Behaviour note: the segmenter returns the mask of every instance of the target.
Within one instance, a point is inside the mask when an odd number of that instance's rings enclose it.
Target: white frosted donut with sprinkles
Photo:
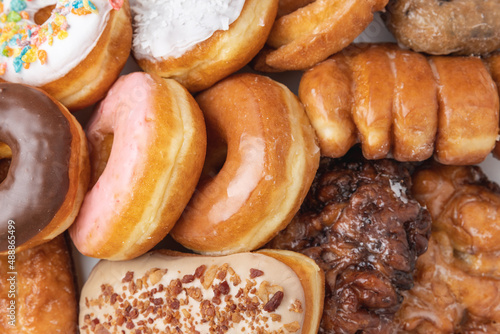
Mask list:
[[[0,73],[3,80],[40,87],[48,92],[68,107],[74,109],[89,105],[102,98],[105,92],[118,76],[127,58],[131,43],[131,25],[128,4],[122,0],[4,0],[0,5]],[[113,58],[107,55],[107,48],[113,49]],[[104,70],[102,74],[97,74]]]

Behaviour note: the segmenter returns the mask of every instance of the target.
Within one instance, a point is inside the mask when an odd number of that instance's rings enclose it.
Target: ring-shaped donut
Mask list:
[[[131,46],[132,30],[128,1],[88,0],[69,1],[65,0],[33,1],[14,0],[4,1],[0,9],[0,78],[6,81],[26,84],[39,87],[61,102],[71,110],[78,109],[88,106],[103,98],[109,88],[117,78],[129,55]],[[44,14],[50,11],[50,16],[44,21]]]
[[[387,26],[400,44],[417,52],[423,52],[434,55],[445,55],[449,54],[462,55],[478,55],[488,53],[500,48],[500,2],[496,0],[455,0],[451,1],[435,0],[391,0],[388,5],[384,17]]]
[[[86,138],[80,125],[64,106],[42,91],[38,89],[18,84],[0,83],[0,141],[8,146],[10,152],[5,155],[5,159],[12,155],[11,162],[6,177],[0,184],[0,252],[5,253],[14,246],[19,250],[30,248],[52,239],[64,231],[73,223],[82,202],[89,180],[89,168]]]
[[[389,0],[318,0],[314,1],[303,0],[281,1],[279,12],[284,15],[276,19],[267,41],[267,47],[253,60],[253,65],[256,70],[268,72],[274,72],[292,70],[303,70],[313,66],[319,62],[324,60],[329,56],[343,49],[355,40],[373,20],[373,13],[384,8]]]
[[[206,148],[206,133],[202,113],[193,97],[177,81],[163,79],[157,76],[136,72],[120,78],[96,110],[86,130],[89,144],[92,171],[91,180],[92,187],[86,195],[79,216],[69,231],[75,245],[84,255],[115,260],[130,259],[143,254],[165,237],[179,217],[195,189],[203,164]]]
[[[299,208],[312,182],[319,163],[319,149],[316,143],[316,136],[300,102],[286,87],[268,78],[252,74],[242,74],[229,77],[197,96],[197,100],[206,118],[209,147],[204,174],[191,201],[171,233],[174,239],[186,247],[205,254],[225,254],[256,249],[268,241],[288,224]],[[227,155],[224,163],[225,147],[227,147]]]
[[[278,7],[278,0],[229,0],[207,1],[190,0],[171,2],[152,2],[148,0],[137,0],[131,5],[134,18],[134,37],[133,50],[135,59],[144,71],[157,74],[163,77],[176,79],[190,91],[195,92],[209,88],[218,81],[244,67],[259,51],[264,45],[274,22]]]

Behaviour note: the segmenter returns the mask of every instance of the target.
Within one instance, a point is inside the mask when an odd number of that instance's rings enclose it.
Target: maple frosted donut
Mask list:
[[[39,87],[53,96],[70,109],[78,109],[92,104],[101,99],[118,76],[126,61],[130,52],[132,33],[129,8],[127,0],[81,0],[74,1],[64,0],[31,0],[12,0],[3,2],[0,8],[0,68],[1,78],[6,81],[26,84]]]
[[[85,135],[79,123],[61,104],[39,89],[13,83],[0,83],[0,141],[11,148],[4,158],[12,158],[6,175],[0,175],[0,192],[0,252],[5,254],[15,246],[19,250],[30,248],[52,239],[66,230],[76,217],[89,183],[89,168],[87,146]]]
[[[264,44],[270,31],[277,12],[278,0],[190,0],[155,2],[148,0],[131,0],[131,7],[134,19],[133,24],[134,28],[133,53],[141,68],[147,72],[152,72],[164,77],[175,78],[192,92],[203,90],[211,86],[216,82],[243,67],[257,54]]]
[[[205,254],[225,254],[256,249],[268,241],[288,224],[299,208],[312,182],[319,163],[319,149],[316,143],[316,136],[302,106],[295,95],[284,86],[266,77],[250,74],[242,74],[229,77],[197,96],[197,100],[205,116],[209,143],[203,176],[192,199],[171,234],[177,241],[186,247]]]
[[[193,97],[176,81],[140,72],[121,77],[113,86],[106,97],[97,108],[86,130],[90,151],[92,187],[86,195],[77,219],[70,230],[71,239],[82,254],[89,256],[116,260],[129,259],[144,254],[165,236],[179,217],[193,192],[202,169],[206,147],[206,133],[202,113]]]
[[[278,333],[317,334],[324,296],[324,274],[314,261],[301,254],[288,251],[265,250],[254,253],[243,253],[220,257],[206,257],[161,250],[152,252],[134,260],[123,262],[101,261],[93,270],[81,293],[80,304],[79,329],[81,334],[102,333]]]

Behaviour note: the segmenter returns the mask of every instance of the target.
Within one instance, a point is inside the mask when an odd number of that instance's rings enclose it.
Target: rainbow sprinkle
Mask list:
[[[62,40],[68,37],[68,25],[66,17],[69,13],[81,16],[83,15],[98,14],[96,6],[89,0],[59,0],[49,19],[41,25],[37,25],[29,21],[30,17],[26,11],[27,5],[26,0],[12,0],[10,8],[4,8],[3,0],[0,0],[0,22],[4,24],[0,29],[0,54],[5,57],[13,58],[13,64],[15,72],[18,73],[23,69],[28,69],[31,63],[38,61],[43,65],[47,62],[47,52],[39,47],[46,45],[52,45],[55,38]],[[0,75],[6,74],[7,68],[6,63],[0,63]]]

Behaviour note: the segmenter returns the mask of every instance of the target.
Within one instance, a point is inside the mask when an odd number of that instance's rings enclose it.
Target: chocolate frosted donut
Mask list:
[[[6,251],[9,245],[31,247],[51,239],[65,230],[73,221],[80,206],[84,191],[88,184],[88,158],[84,133],[75,118],[59,103],[40,90],[19,84],[0,83],[0,141],[8,145],[12,151],[12,157],[8,173],[0,186],[0,252]],[[16,228],[8,230],[9,221]]]

